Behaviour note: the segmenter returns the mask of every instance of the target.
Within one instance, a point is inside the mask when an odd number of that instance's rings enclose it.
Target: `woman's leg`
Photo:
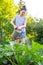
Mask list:
[[[21,38],[21,42],[25,43],[25,38]]]
[[[15,42],[16,43],[18,44],[19,43],[19,39],[16,39]]]

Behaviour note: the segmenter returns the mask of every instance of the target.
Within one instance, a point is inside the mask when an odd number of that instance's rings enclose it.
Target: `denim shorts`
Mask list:
[[[20,38],[24,38],[26,36],[26,32],[21,32],[19,35]]]

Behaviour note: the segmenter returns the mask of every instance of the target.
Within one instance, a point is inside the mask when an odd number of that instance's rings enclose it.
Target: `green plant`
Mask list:
[[[30,48],[26,45],[24,44],[20,45],[22,44],[16,44],[12,45],[10,44],[2,46],[4,45],[0,45],[0,64],[2,65],[6,65],[4,64],[8,65],[10,64],[11,65],[21,65],[19,64],[24,65],[33,65],[31,64],[35,65],[39,65],[39,63],[42,65],[43,65],[43,46],[34,42],[31,43],[33,43],[32,48]]]

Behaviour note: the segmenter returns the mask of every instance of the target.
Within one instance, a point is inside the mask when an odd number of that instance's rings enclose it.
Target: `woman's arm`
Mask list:
[[[14,24],[14,20],[16,19],[13,18],[10,23],[12,24],[14,28],[18,27]]]
[[[25,24],[20,27],[22,28],[26,28],[26,22]]]

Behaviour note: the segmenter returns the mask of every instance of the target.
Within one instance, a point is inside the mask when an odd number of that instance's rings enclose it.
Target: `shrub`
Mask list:
[[[8,64],[13,65],[21,65],[19,64],[24,65],[39,65],[39,63],[42,65],[43,65],[43,46],[42,46],[38,44],[36,45],[37,44],[33,42],[33,44],[32,48],[30,48],[24,44],[21,45],[21,44],[10,45],[10,44],[3,46],[4,45],[0,45],[0,64],[3,65],[10,65]]]

